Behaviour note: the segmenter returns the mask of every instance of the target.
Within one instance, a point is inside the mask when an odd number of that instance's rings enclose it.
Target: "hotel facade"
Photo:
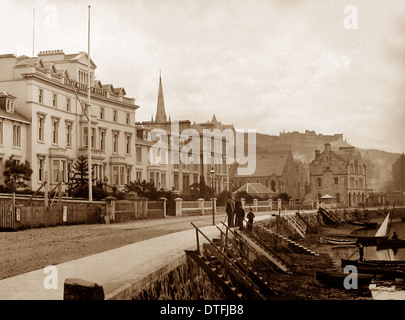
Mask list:
[[[91,143],[91,156],[93,179],[99,181],[120,187],[136,179],[135,164],[135,142],[136,138],[135,121],[135,113],[138,108],[134,98],[128,98],[124,88],[102,83],[94,78],[97,66],[90,58],[90,74],[88,74],[88,57],[86,53],[66,54],[61,50],[41,51],[37,57],[17,57],[9,54],[0,56],[0,91],[12,101],[13,109],[2,106],[0,116],[0,125],[2,140],[0,144],[0,170],[4,171],[4,162],[12,155],[18,160],[30,162],[33,173],[29,188],[35,190],[45,181],[49,181],[51,188],[61,181],[66,190],[73,163],[81,156],[88,157],[88,143]],[[90,77],[91,89],[91,129],[88,129],[88,120],[86,113],[88,76]],[[9,144],[8,137],[14,129],[14,142]],[[15,127],[21,127],[17,133]]]

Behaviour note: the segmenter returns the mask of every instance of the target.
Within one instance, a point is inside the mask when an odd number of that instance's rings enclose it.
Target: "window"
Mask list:
[[[126,154],[131,154],[131,137],[130,135],[126,135]]]
[[[96,130],[95,128],[91,128],[91,147],[94,148],[96,147]]]
[[[10,99],[7,99],[6,110],[7,112],[14,113],[14,101]]]
[[[142,148],[141,146],[137,146],[136,149],[136,162],[138,163],[142,163]]]
[[[335,186],[339,185],[338,184],[338,180],[339,180],[337,176],[336,178],[335,176],[334,181]]]
[[[54,144],[58,144],[58,134],[59,124],[59,120],[53,119],[52,126],[52,143]]]
[[[0,121],[0,145],[4,144],[3,143],[3,123],[4,122]]]
[[[38,101],[39,103],[43,103],[44,93],[42,89],[39,89],[38,94]]]
[[[359,187],[362,188],[364,187],[363,182],[363,178],[360,178],[359,181]]]
[[[106,130],[104,129],[100,129],[100,149],[103,151],[105,151],[105,144]]]
[[[320,188],[322,187],[322,179],[321,178],[317,178],[317,187]]]
[[[52,103],[53,107],[57,107],[57,94],[53,93],[52,98]]]
[[[43,182],[44,180],[44,164],[45,160],[43,158],[39,158],[38,163],[38,180],[39,182]]]
[[[136,180],[139,182],[143,181],[142,180],[142,171],[138,170],[136,172]]]
[[[174,173],[174,188],[175,190],[179,190],[179,175],[178,173]]]
[[[336,203],[340,203],[340,194],[338,193],[337,192],[335,196],[336,200]]]
[[[21,126],[19,125],[13,125],[13,147],[21,147]]]
[[[130,123],[130,114],[128,113],[126,113],[126,124],[129,125]]]
[[[119,166],[120,176],[120,185],[123,185],[124,183],[124,170],[125,168],[121,166],[120,168]]]
[[[83,127],[83,147],[87,147],[88,145],[88,127]]]
[[[113,185],[119,185],[119,168],[118,166],[114,166],[113,169],[113,177],[112,175],[113,181]]]
[[[189,175],[183,175],[183,190],[188,190],[189,188]]]
[[[43,142],[44,142],[44,133],[45,117],[42,115],[38,115],[38,141]]]
[[[131,181],[132,169],[131,167],[127,167],[126,172],[126,184],[129,185]]]
[[[117,122],[117,112],[115,109],[113,112],[113,122]]]
[[[113,132],[113,153],[118,153],[118,147],[119,137],[119,133],[117,132]]]
[[[155,180],[154,182],[155,178],[155,173],[153,172],[149,172],[149,181],[154,187],[155,185]]]
[[[66,145],[67,147],[71,147],[72,145],[72,133],[73,123],[71,122],[66,121]]]
[[[104,108],[102,107],[100,107],[100,119],[102,119],[103,121],[104,117]]]
[[[66,100],[66,110],[70,112],[71,110],[71,100],[72,99],[68,98]]]
[[[54,182],[58,182],[59,180],[60,165],[60,161],[58,160],[53,160],[52,163],[52,181]]]
[[[162,188],[166,188],[166,175],[167,174],[163,173],[161,175],[161,186]]]

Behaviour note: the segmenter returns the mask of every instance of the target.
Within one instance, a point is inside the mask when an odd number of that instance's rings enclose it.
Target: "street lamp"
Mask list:
[[[213,167],[212,167],[210,171],[209,172],[211,175],[211,187],[213,191],[214,189],[214,177],[215,171]],[[215,216],[214,199],[214,195],[212,195],[212,213],[213,221],[213,225],[215,225]],[[215,190],[214,193],[215,195]]]

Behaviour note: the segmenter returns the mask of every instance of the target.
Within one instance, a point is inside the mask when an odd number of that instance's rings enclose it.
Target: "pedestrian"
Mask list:
[[[394,232],[392,238],[392,239],[396,240],[394,239],[398,239],[398,236],[396,232]]]
[[[241,231],[243,228],[243,221],[245,217],[245,212],[241,204],[238,203],[236,211],[236,225]]]
[[[226,206],[226,210],[228,221],[228,227],[234,227],[234,221],[235,209],[236,211],[235,204],[233,196],[232,198],[229,198],[227,203]]]
[[[361,243],[360,242],[358,247],[359,257],[359,261],[364,261],[364,249]]]
[[[240,199],[238,198],[235,202],[235,220],[234,224],[235,226],[239,226],[239,219],[237,214],[238,210],[238,208],[242,208],[243,210],[242,206],[242,203]],[[243,212],[244,214],[244,211]]]
[[[253,223],[255,216],[252,210],[252,208],[250,208],[248,215],[247,213],[248,223],[248,230],[250,233],[253,229]]]

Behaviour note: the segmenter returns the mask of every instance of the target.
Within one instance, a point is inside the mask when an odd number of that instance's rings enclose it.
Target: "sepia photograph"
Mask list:
[[[247,317],[267,308],[287,307],[286,302],[337,301],[369,303],[376,300],[405,300],[405,1],[371,0],[114,0],[0,0],[0,244],[0,300],[128,300],[154,317]]]

